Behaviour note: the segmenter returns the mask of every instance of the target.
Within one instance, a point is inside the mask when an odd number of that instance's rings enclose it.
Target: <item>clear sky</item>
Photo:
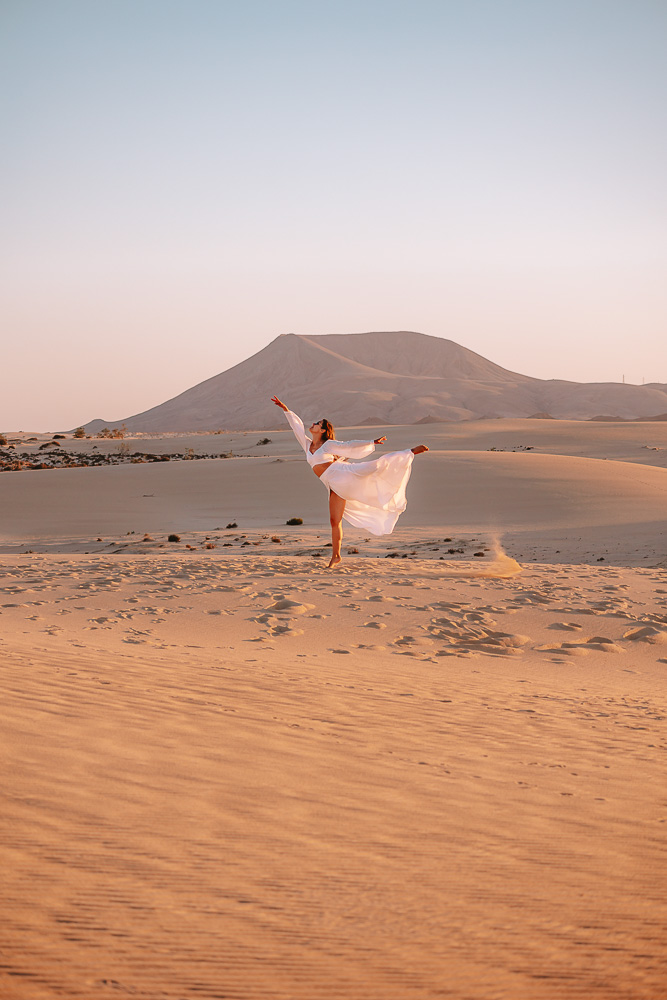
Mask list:
[[[113,421],[152,406],[247,358],[281,333],[322,334],[405,328],[451,339],[508,368],[531,376],[589,381],[667,381],[667,3],[659,0],[0,0],[2,374],[0,430],[68,428],[98,416]]]

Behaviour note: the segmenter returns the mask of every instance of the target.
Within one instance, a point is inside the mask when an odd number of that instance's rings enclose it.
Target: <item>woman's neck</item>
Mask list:
[[[324,440],[324,434],[320,433],[319,435],[313,435],[312,440],[313,450],[317,450],[320,447]]]

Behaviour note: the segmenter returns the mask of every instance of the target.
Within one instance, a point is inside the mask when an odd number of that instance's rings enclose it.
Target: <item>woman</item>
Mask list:
[[[302,420],[274,395],[272,402],[282,409],[297,439],[303,448],[308,462],[329,491],[329,506],[332,535],[332,555],[328,568],[333,568],[341,561],[342,523],[343,517],[351,524],[376,535],[391,534],[400,514],[407,507],[405,492],[414,456],[429,450],[424,444],[408,450],[386,454],[373,461],[351,464],[346,461],[351,458],[365,458],[375,450],[375,446],[387,440],[384,436],[372,441],[358,441],[340,442],[336,440],[333,427],[326,418],[314,423],[309,428],[311,438],[307,438]]]

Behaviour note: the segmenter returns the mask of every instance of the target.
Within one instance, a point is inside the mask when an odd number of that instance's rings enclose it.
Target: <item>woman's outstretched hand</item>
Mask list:
[[[382,436],[379,438],[374,440],[374,444],[378,445],[379,444],[384,443],[386,440],[386,436]]]
[[[279,400],[277,396],[273,396],[271,399],[272,402],[283,410],[287,412],[288,408],[284,403]]]

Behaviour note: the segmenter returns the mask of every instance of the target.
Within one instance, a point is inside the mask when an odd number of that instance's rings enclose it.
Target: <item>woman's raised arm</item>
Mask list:
[[[279,400],[277,396],[273,396],[271,401],[283,410],[286,418],[295,436],[305,452],[308,452],[311,441],[311,439],[307,437],[302,420],[295,414],[283,403]]]

